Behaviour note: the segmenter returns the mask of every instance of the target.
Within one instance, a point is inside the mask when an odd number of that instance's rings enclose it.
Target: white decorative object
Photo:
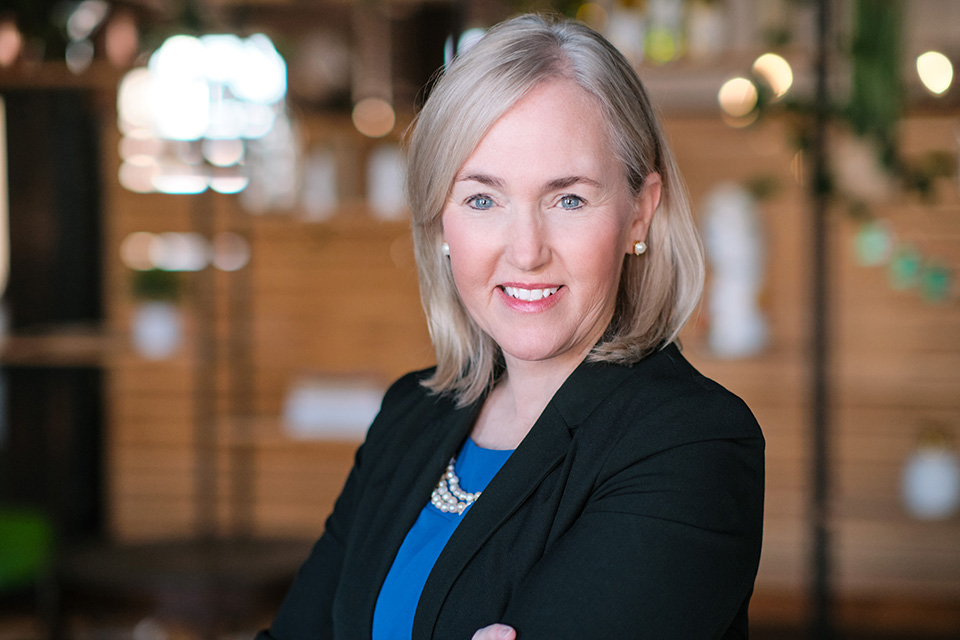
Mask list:
[[[298,439],[326,439],[359,440],[364,437],[369,426],[378,413],[383,394],[383,388],[369,380],[329,378],[308,376],[295,381],[287,395],[284,406],[284,428],[287,434]]]
[[[920,445],[908,457],[903,470],[902,483],[902,497],[906,508],[913,517],[927,520],[948,518],[956,513],[960,507],[960,461],[955,451],[949,447],[945,435],[937,430],[921,437]]]
[[[147,301],[139,304],[133,312],[132,321],[132,336],[134,347],[143,357],[153,360],[158,360],[170,357],[179,347],[182,341],[183,329],[182,315],[178,306],[171,302],[155,301]]]
[[[367,203],[376,217],[383,220],[397,220],[403,218],[406,212],[404,187],[405,177],[405,169],[401,152],[397,145],[390,144],[378,146],[369,156],[367,170]]]
[[[708,308],[709,312],[709,346],[717,356],[732,358],[747,357],[756,354],[766,346],[769,332],[766,319],[759,307],[758,300],[764,277],[764,245],[759,217],[753,197],[741,186],[731,183],[724,183],[715,188],[707,198],[704,220],[704,241],[711,270],[710,276]]]
[[[865,202],[885,202],[891,199],[897,187],[895,182],[881,164],[877,146],[869,140],[851,135],[834,136],[831,152],[833,157],[832,163],[836,177],[837,184],[841,191]]]
[[[338,204],[337,175],[337,167],[335,155],[332,151],[324,149],[310,151],[304,161],[301,199],[306,218],[315,221],[326,220],[336,211]]]

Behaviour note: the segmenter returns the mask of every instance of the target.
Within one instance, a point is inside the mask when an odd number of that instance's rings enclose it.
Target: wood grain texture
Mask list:
[[[403,372],[431,364],[433,356],[420,305],[407,222],[377,223],[361,204],[363,175],[345,176],[348,196],[339,215],[324,223],[304,222],[296,211],[246,217],[232,197],[212,196],[205,200],[218,229],[245,228],[253,248],[249,279],[250,414],[238,422],[231,414],[232,382],[226,362],[216,377],[221,439],[216,459],[222,528],[230,529],[230,453],[242,452],[251,478],[255,534],[316,537],[346,475],[357,442],[302,442],[285,435],[280,418],[285,395],[300,375],[365,375],[384,385]],[[867,603],[909,594],[960,606],[960,519],[931,523],[909,519],[899,499],[900,473],[923,425],[938,424],[960,442],[960,302],[928,303],[915,292],[891,289],[884,268],[858,266],[851,244],[858,227],[837,210],[831,221],[833,426],[830,449],[833,484],[831,506],[837,586],[843,594]],[[772,328],[771,345],[761,356],[725,361],[708,353],[705,336],[708,320],[704,306],[683,334],[686,355],[705,373],[742,396],[755,412],[767,437],[767,495],[765,543],[757,589],[772,615],[797,613],[774,594],[802,592],[808,578],[809,534],[805,516],[809,508],[809,223],[804,190],[790,172],[793,156],[783,122],[768,121],[746,130],[731,129],[714,119],[676,119],[666,125],[697,213],[710,190],[724,181],[745,182],[765,175],[776,179],[780,188],[760,206],[767,246],[767,277],[760,301]],[[145,362],[127,348],[109,357],[108,508],[112,535],[123,540],[144,540],[191,534],[194,514],[193,346],[198,332],[190,320],[184,349],[168,362]],[[106,288],[111,331],[127,332],[134,302],[129,295],[129,274],[118,258],[119,244],[129,232],[189,230],[191,203],[187,197],[130,194],[116,184],[116,160],[105,154]],[[960,201],[955,180],[936,185],[942,200],[930,207],[904,197],[877,208],[899,236],[955,268],[960,267]],[[346,122],[319,119],[305,123],[311,145],[328,145],[359,170],[371,144],[350,131]],[[908,118],[903,129],[905,148],[912,154],[953,145],[954,122],[946,117]],[[225,297],[236,274],[217,274],[217,329],[219,352],[226,353],[233,319]],[[104,148],[115,148],[117,136],[104,126]]]

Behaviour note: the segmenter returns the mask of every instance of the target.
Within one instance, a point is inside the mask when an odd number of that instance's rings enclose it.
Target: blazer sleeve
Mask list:
[[[375,459],[395,417],[418,395],[420,373],[406,375],[393,384],[384,397],[380,412],[371,426],[366,439],[356,452],[353,466],[331,514],[326,521],[324,531],[299,571],[270,628],[259,633],[254,640],[292,640],[327,639],[333,637],[333,602],[340,580],[343,560],[357,505],[363,490],[365,465],[371,457]]]
[[[518,630],[518,640],[647,638],[696,639],[735,637],[727,632],[739,614],[745,626],[745,611],[758,565],[762,533],[764,466],[762,436],[750,412],[735,395],[703,398],[688,397],[661,409],[656,415],[633,428],[612,447],[590,499],[573,525],[551,546],[517,590],[501,620]],[[661,438],[665,446],[650,452],[649,442],[657,431],[691,436]]]

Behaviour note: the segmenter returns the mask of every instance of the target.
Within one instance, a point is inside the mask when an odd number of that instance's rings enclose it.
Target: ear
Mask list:
[[[655,172],[649,174],[645,179],[643,185],[634,202],[633,218],[629,228],[629,232],[627,253],[633,253],[634,242],[646,240],[649,227],[660,202],[662,187],[662,180],[660,175]]]

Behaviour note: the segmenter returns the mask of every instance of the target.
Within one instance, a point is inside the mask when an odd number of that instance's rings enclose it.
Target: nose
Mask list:
[[[546,225],[543,215],[535,206],[519,208],[510,217],[510,222],[505,230],[506,256],[510,264],[516,268],[528,272],[533,272],[544,266],[549,260],[550,252]]]

